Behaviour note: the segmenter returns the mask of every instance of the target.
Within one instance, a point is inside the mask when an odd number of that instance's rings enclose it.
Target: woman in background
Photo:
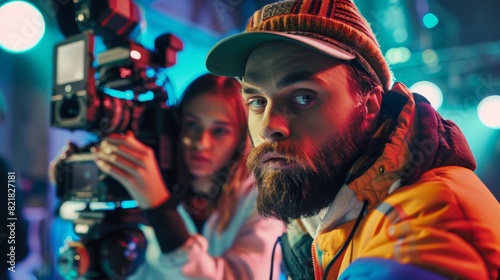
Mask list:
[[[147,260],[129,279],[269,279],[273,245],[284,229],[280,221],[264,220],[258,215],[255,207],[256,189],[247,169],[244,157],[250,145],[247,135],[247,114],[240,95],[240,86],[236,79],[206,74],[193,81],[188,87],[178,108],[181,128],[179,146],[180,187],[186,191],[181,203],[177,205],[162,178],[152,149],[137,140],[132,133],[113,135],[102,142],[97,153],[97,164],[101,170],[120,182],[146,213],[155,233],[161,253],[154,255],[156,242],[149,242]],[[280,261],[275,259],[274,275],[278,274]]]

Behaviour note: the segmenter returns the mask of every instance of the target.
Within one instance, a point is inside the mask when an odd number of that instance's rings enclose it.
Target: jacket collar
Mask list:
[[[360,213],[362,207],[362,203],[356,196],[352,190],[346,185],[344,185],[337,194],[333,202],[326,208],[322,210],[316,215],[306,218],[302,218],[302,222],[308,233],[314,238],[315,238],[321,233],[351,220],[354,220]]]
[[[374,208],[399,186],[408,185],[416,181],[427,170],[441,166],[458,165],[474,170],[476,165],[473,156],[462,132],[453,122],[443,119],[431,106],[425,98],[417,94],[412,94],[407,87],[400,83],[396,83],[390,91],[384,94],[380,116],[380,125],[374,136],[366,153],[355,164],[347,177],[347,185],[361,202],[366,199],[370,202],[370,209]]]

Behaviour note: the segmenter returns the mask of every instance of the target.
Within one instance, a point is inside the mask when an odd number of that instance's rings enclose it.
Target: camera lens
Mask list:
[[[132,118],[132,113],[133,105],[129,101],[107,96],[104,96],[102,104],[102,117],[99,124],[99,127],[101,131],[107,134],[112,133],[122,132],[126,130],[129,126],[131,122]]]
[[[143,262],[145,258],[145,254],[147,243],[144,233],[138,228],[133,229],[128,229],[120,231],[115,234],[103,239],[101,245],[100,251],[101,259],[101,265],[106,274],[110,276],[116,276],[116,273],[120,273],[123,278],[134,273]]]
[[[67,98],[65,98],[62,100],[59,112],[61,118],[64,119],[70,119],[74,118],[78,116],[80,112],[80,108],[78,100],[76,96],[72,95],[71,97]]]

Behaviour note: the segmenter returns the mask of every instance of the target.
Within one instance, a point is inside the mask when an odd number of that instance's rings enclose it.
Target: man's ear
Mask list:
[[[363,127],[369,131],[373,131],[376,129],[377,125],[378,118],[382,102],[382,98],[383,90],[381,86],[377,86],[369,92],[366,97],[365,102],[365,108],[367,113],[365,119],[363,123]]]

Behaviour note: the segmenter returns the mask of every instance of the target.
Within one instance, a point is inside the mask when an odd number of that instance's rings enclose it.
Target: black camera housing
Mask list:
[[[155,50],[151,51],[128,38],[140,21],[138,10],[132,0],[73,0],[61,5],[53,0],[58,7],[57,20],[60,28],[66,39],[54,46],[54,77],[51,101],[51,126],[69,130],[83,130],[96,134],[100,141],[81,147],[76,147],[66,157],[59,160],[55,171],[58,197],[61,203],[77,201],[86,203],[86,208],[78,214],[77,218],[71,218],[79,241],[70,243],[60,250],[57,266],[60,274],[67,279],[121,279],[133,273],[144,260],[147,242],[140,226],[148,223],[144,213],[134,204],[129,204],[132,198],[120,183],[101,171],[96,165],[94,151],[102,138],[114,133],[133,132],[136,138],[153,150],[162,176],[175,200],[181,192],[175,189],[177,179],[175,146],[178,132],[178,125],[173,109],[166,105],[168,97],[165,87],[168,80],[161,70],[176,64],[176,53],[183,48],[182,41],[171,34],[164,34],[155,39]],[[106,49],[94,56],[97,39],[102,39]],[[107,206],[100,209],[92,208],[100,202]]]
[[[95,156],[93,152],[99,143],[94,143],[79,148],[65,158],[59,161],[56,167],[56,182],[57,188],[56,195],[62,201],[95,202],[119,202],[133,200],[126,190],[114,179],[100,170],[95,163]],[[174,148],[178,132],[177,120],[172,109],[163,107],[154,102],[150,104],[141,104],[131,108],[130,112],[133,116],[125,128],[134,132],[137,139],[153,149],[163,178],[172,193],[176,192],[173,188],[177,181],[175,162],[176,152]]]
[[[132,198],[118,182],[100,171],[94,160],[95,157],[91,152],[74,154],[69,156],[58,164],[56,172],[58,175],[57,182],[57,195],[61,200],[66,201],[99,202],[113,202],[131,200]]]
[[[160,35],[155,41],[155,51],[151,51],[126,37],[139,22],[131,1],[75,0],[73,8],[76,15],[78,29],[92,28],[71,36],[54,46],[54,83],[51,101],[51,125],[58,128],[89,131],[101,138],[113,133],[133,131],[137,139],[153,149],[164,178],[170,186],[175,185],[175,143],[177,128],[173,110],[166,105],[168,95],[163,84],[158,84],[160,69],[176,64],[176,53],[184,47],[181,40],[171,34]],[[124,195],[116,181],[99,172],[90,155],[90,150],[80,149],[77,154],[60,163],[63,173],[57,177],[58,197],[62,200],[93,202],[120,201],[131,198]],[[108,49],[94,57],[96,36],[95,31],[103,37]],[[119,5],[124,5],[131,11],[128,19],[118,12],[124,9]],[[84,188],[75,179],[86,180]],[[84,179],[89,173],[96,177]]]

